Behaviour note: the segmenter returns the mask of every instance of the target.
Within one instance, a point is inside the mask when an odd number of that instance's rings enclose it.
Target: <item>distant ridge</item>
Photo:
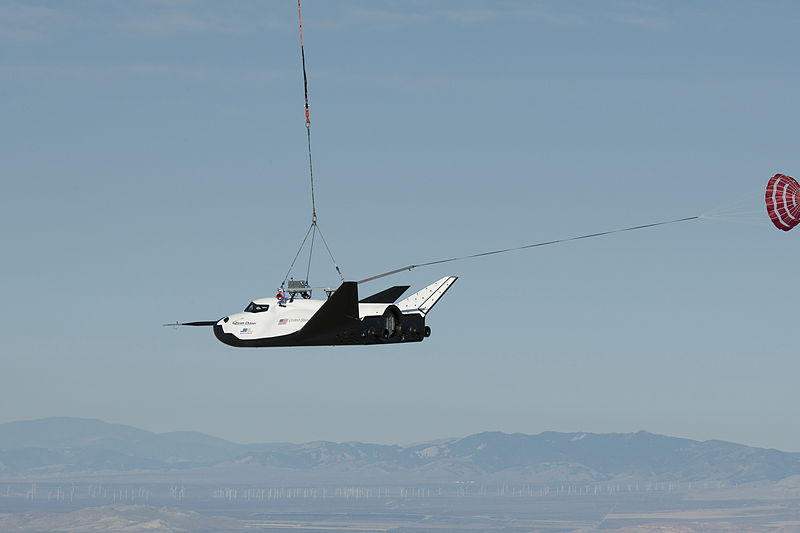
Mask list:
[[[123,425],[81,418],[50,418],[0,424],[0,479],[57,478],[92,474],[191,475],[209,478],[270,475],[287,479],[312,477],[318,480],[358,482],[362,480],[382,481],[517,480],[533,483],[567,482],[584,483],[621,479],[695,482],[713,480],[737,483],[780,480],[800,473],[800,454],[763,449],[715,440],[703,442],[648,433],[608,434],[543,432],[537,435],[490,432],[405,446],[347,442],[237,444],[197,432],[175,432],[159,434]]]

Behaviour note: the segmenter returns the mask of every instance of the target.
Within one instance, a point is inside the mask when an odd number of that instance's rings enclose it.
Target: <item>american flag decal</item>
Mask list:
[[[286,325],[288,323],[288,319],[284,318],[278,321],[278,325]]]

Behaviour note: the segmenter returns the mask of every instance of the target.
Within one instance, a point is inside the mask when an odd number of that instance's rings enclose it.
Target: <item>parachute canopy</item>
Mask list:
[[[767,185],[765,199],[768,214],[774,225],[779,229],[786,231],[790,230],[800,223],[800,185],[794,178],[781,174],[775,174],[769,181]]]

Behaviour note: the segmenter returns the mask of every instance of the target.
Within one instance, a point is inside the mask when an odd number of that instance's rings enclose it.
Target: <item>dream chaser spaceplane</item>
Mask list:
[[[214,335],[222,342],[233,347],[275,347],[298,346],[361,345],[419,342],[430,335],[430,327],[425,324],[425,317],[456,280],[456,276],[447,276],[395,304],[395,302],[410,286],[395,286],[358,301],[357,281],[343,282],[327,300],[308,299],[306,290],[289,291],[289,297],[256,299],[251,302],[243,312],[229,315],[217,321],[178,323],[172,325],[213,326]]]

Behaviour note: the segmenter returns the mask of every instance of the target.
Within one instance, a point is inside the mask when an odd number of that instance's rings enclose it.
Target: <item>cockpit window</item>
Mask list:
[[[254,302],[250,302],[250,303],[244,310],[244,312],[255,313],[265,312],[269,309],[269,305],[265,304],[255,304]]]

